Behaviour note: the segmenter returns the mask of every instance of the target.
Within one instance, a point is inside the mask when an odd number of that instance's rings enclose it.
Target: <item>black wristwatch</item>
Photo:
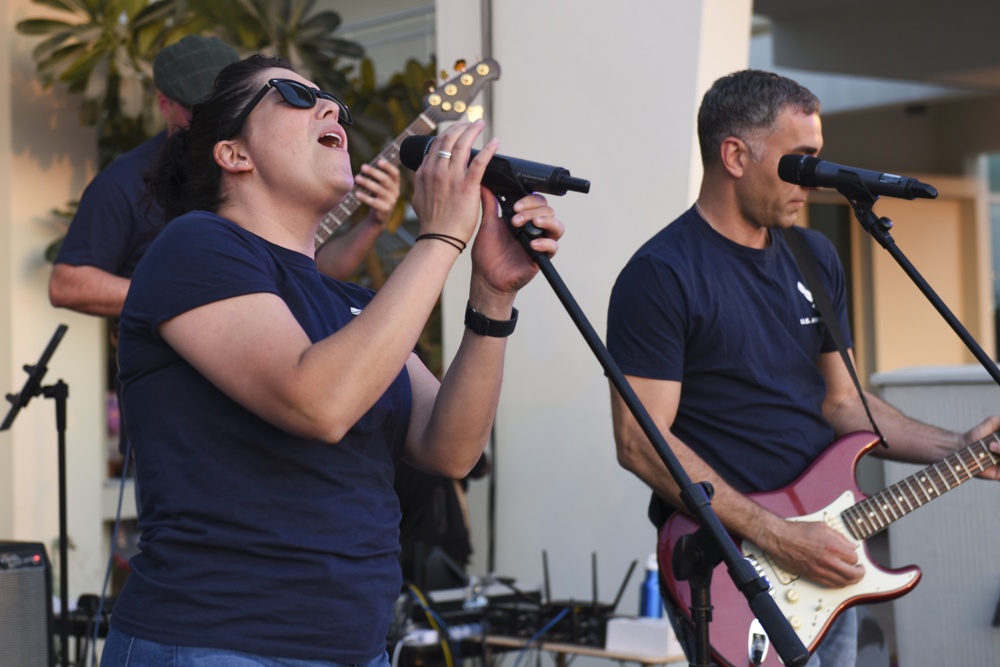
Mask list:
[[[512,307],[512,317],[508,320],[493,320],[478,312],[469,303],[466,310],[464,324],[468,328],[477,335],[495,337],[505,337],[510,335],[514,331],[518,317],[518,310]]]

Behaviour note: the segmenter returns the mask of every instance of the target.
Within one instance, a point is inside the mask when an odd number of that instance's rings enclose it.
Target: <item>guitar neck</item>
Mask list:
[[[974,477],[980,473],[1000,463],[1000,455],[993,454],[988,447],[991,442],[1000,442],[1000,432],[991,435],[910,476],[845,510],[841,515],[845,525],[856,539],[865,539],[887,528],[889,524]]]
[[[356,194],[360,190],[359,186],[355,186],[338,206],[326,214],[320,224],[315,235],[315,248],[319,247],[329,239],[343,223],[351,217],[360,207],[361,203]],[[436,129],[437,123],[427,111],[419,115],[403,132],[384,148],[378,154],[369,164],[375,166],[381,158],[397,166],[400,164],[399,152],[402,141],[410,136],[425,135]]]

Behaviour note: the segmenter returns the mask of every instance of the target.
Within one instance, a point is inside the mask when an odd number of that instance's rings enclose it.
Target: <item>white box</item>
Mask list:
[[[683,655],[682,651],[668,619],[622,617],[610,619],[607,623],[605,645],[605,650],[609,652],[650,657],[659,657]]]

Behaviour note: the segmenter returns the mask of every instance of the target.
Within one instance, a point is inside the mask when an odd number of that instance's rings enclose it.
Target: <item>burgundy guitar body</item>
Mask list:
[[[846,514],[870,511],[864,505],[865,498],[855,482],[856,465],[861,456],[879,443],[876,435],[860,432],[845,436],[832,444],[796,482],[780,490],[750,495],[756,502],[778,515],[795,520],[823,521],[859,545],[858,554],[866,576],[857,584],[838,589],[824,588],[784,571],[755,545],[745,540],[736,545],[771,585],[770,593],[806,647],[812,653],[839,613],[854,605],[895,599],[911,590],[920,578],[920,569],[914,566],[889,571],[872,561],[864,544],[852,531],[871,521],[870,517],[853,517],[852,525],[845,525]],[[744,667],[755,664],[750,657],[750,648],[755,634],[760,635],[763,631],[723,564],[714,569],[710,590],[713,609],[709,632],[712,654],[719,663],[731,667]],[[697,530],[698,524],[685,515],[676,512],[661,528],[657,550],[660,569],[670,597],[690,617],[691,592],[687,581],[674,580],[672,568],[672,554],[678,539]],[[773,647],[767,646],[761,665],[779,667],[782,663]],[[896,519],[882,506],[878,523]],[[921,502],[899,497],[911,509]],[[858,530],[867,537],[885,526],[880,525],[877,530]]]

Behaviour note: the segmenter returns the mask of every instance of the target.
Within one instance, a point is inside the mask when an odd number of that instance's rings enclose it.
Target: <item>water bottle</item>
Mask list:
[[[653,618],[663,618],[663,606],[661,597],[657,558],[655,553],[650,555],[647,561],[645,575],[640,594],[639,616]]]

